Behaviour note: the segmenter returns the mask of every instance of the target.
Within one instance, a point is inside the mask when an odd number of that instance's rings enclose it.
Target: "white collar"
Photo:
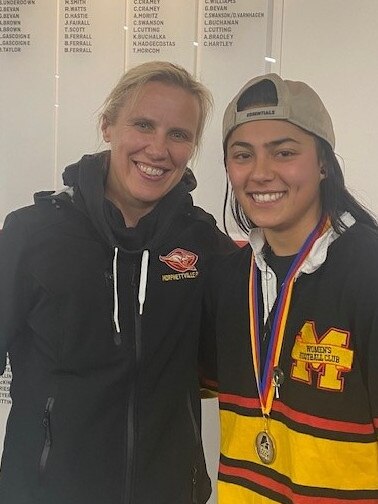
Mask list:
[[[328,248],[332,242],[336,240],[340,235],[335,231],[333,227],[330,227],[325,233],[316,240],[305,260],[296,273],[296,279],[303,273],[310,274],[317,270],[326,260]],[[263,272],[266,268],[266,264],[264,258],[263,249],[265,242],[265,238],[262,228],[252,228],[249,234],[249,243],[253,251],[256,263],[259,269]],[[353,216],[348,212],[344,212],[340,219],[347,229],[356,222]]]

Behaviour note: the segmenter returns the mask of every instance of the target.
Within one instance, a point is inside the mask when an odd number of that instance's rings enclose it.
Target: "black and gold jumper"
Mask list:
[[[265,504],[271,502],[294,504],[378,503],[378,233],[355,221],[348,213],[343,218],[349,228],[340,236],[331,228],[315,243],[296,277],[278,365],[285,377],[274,400],[267,427],[275,445],[275,458],[270,465],[261,461],[255,448],[256,435],[265,429],[254,371],[250,333],[249,302],[249,274],[252,250],[261,275],[261,290],[266,319],[275,299],[276,277],[264,259],[264,239],[261,231],[256,229],[251,232],[249,245],[222,260],[213,270],[209,289],[207,317],[213,321],[213,331],[208,340],[217,337],[217,371],[207,362],[209,383],[218,387],[221,425],[221,447],[218,494],[220,504]]]

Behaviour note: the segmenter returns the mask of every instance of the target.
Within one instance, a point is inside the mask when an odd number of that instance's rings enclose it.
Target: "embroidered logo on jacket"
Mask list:
[[[167,255],[165,256],[160,255],[159,259],[170,267],[170,268],[179,273],[179,274],[162,275],[163,281],[175,280],[179,280],[185,278],[194,278],[198,276],[198,272],[195,266],[198,260],[198,256],[194,253],[180,248],[176,248]]]
[[[339,329],[331,328],[324,334],[319,337],[316,331],[314,322],[306,321],[296,338],[291,355],[294,360],[292,367],[291,374],[293,379],[311,384],[312,382],[312,372],[317,373],[317,388],[322,389],[342,392],[344,385],[344,379],[341,374],[351,371],[354,353],[349,347],[350,333]]]

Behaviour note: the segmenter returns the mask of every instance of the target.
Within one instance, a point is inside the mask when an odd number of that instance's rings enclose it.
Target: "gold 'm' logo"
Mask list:
[[[294,360],[292,367],[291,374],[293,379],[311,384],[312,382],[312,371],[316,372],[318,377],[317,388],[335,391],[343,391],[344,379],[341,375],[351,370],[352,366],[354,352],[348,348],[350,336],[349,332],[331,328],[323,335],[318,338],[314,322],[306,321],[296,338],[291,355]]]

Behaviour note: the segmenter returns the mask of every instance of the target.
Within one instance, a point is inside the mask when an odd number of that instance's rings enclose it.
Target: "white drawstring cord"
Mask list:
[[[117,333],[121,332],[120,328],[119,319],[119,313],[118,290],[118,274],[117,270],[118,256],[118,251],[119,251],[118,247],[114,247],[113,266],[113,283],[114,297],[114,301],[113,318],[115,326]]]
[[[143,306],[145,301],[146,295],[147,276],[148,270],[149,254],[149,250],[144,250],[142,255],[140,273],[140,278],[138,298],[139,304],[139,314],[142,315],[143,311]]]

